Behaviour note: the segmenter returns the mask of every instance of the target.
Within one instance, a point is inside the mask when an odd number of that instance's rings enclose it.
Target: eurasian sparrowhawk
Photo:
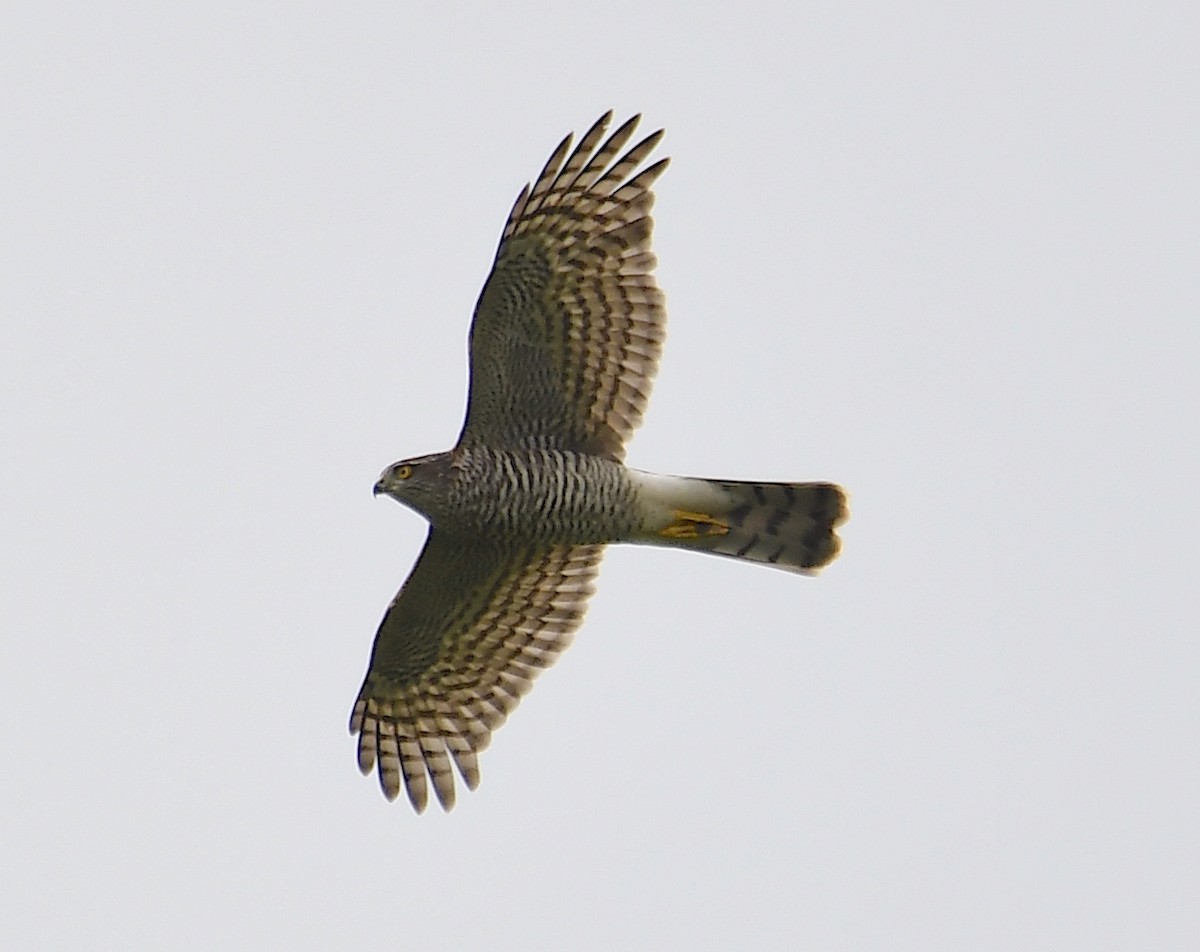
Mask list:
[[[580,625],[605,544],[627,542],[687,548],[811,574],[838,555],[836,527],[846,516],[844,492],[830,483],[756,483],[654,475],[623,466],[625,444],[641,420],[661,352],[666,316],[663,296],[653,277],[651,186],[668,165],[667,158],[641,168],[663,134],[660,130],[621,154],[639,122],[636,115],[604,140],[611,112],[595,123],[572,151],[568,134],[532,185],[522,189],[505,225],[495,260],[476,307],[470,334],[470,387],[465,424],[453,450],[394,463],[382,475],[374,488],[421,512],[431,524],[423,552],[381,622],[349,729],[358,735],[358,764],[365,774],[376,766],[385,796],[397,798],[402,785],[416,811],[425,809],[428,784],[445,810],[455,803],[452,762],[471,790],[480,782],[477,756],[545,667],[565,648]]]

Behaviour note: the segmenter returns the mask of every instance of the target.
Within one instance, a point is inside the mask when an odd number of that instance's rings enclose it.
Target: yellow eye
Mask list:
[[[412,475],[413,469],[411,465],[407,464],[402,464],[396,467],[394,475],[398,480],[406,480]]]

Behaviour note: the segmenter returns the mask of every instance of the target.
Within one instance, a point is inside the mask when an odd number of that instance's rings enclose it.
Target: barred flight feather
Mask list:
[[[403,788],[416,811],[424,811],[430,787],[444,809],[453,807],[455,796],[451,759],[471,790],[480,782],[477,754],[489,745],[491,736],[531,688],[534,678],[557,659],[581,624],[604,547],[598,545],[556,546],[540,552],[514,552],[487,569],[493,592],[479,612],[443,634],[438,660],[422,675],[408,682],[390,676],[385,666],[373,664],[352,714],[349,730],[359,734],[359,767],[365,774],[376,768],[384,795],[394,800]],[[454,541],[434,537],[426,547],[433,557],[420,563],[381,624],[381,633],[407,617],[406,608],[420,614],[428,596],[418,577],[423,565],[437,564],[440,546],[453,546],[459,557],[477,570],[479,560],[458,547]]]

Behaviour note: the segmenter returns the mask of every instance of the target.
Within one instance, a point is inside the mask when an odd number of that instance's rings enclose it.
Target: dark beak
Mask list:
[[[386,493],[386,488],[382,479],[381,479],[373,486],[373,496],[377,496],[382,493]]]

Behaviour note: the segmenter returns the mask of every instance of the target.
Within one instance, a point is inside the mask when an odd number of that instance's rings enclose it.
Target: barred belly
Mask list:
[[[568,451],[533,449],[507,450],[488,448],[459,449],[454,513],[474,531],[512,541],[564,542],[578,544],[612,542],[629,537],[638,523],[635,491],[623,465],[600,457]]]

